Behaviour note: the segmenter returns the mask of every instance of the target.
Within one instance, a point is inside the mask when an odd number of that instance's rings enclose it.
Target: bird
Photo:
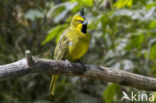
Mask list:
[[[54,53],[54,59],[57,60],[66,60],[69,65],[69,61],[70,61],[74,62],[79,60],[80,58],[84,56],[87,51],[89,47],[90,35],[87,31],[87,26],[88,22],[86,18],[84,16],[84,9],[81,9],[80,13],[78,13],[75,15],[73,17],[69,27],[62,33],[56,45]],[[53,74],[52,77],[50,84],[49,89],[50,94],[53,95],[55,94],[55,83],[59,76],[55,74]]]

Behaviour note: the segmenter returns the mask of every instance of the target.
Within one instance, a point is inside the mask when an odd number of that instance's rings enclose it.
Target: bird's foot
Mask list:
[[[71,62],[67,59],[65,60],[66,62],[69,66],[71,69],[72,65]]]
[[[82,65],[80,66],[83,66],[84,69],[86,69],[85,65],[86,64],[79,60],[76,61],[78,62]]]

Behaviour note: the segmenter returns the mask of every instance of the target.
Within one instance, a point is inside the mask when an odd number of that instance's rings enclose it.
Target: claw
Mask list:
[[[66,62],[69,66],[70,67],[72,67],[72,65],[68,59],[65,60]]]
[[[85,65],[86,64],[79,60],[76,61],[78,62],[82,65],[80,66],[83,66],[84,69],[86,69]]]

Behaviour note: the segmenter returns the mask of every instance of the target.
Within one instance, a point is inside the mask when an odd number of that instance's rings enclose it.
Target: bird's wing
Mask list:
[[[67,52],[69,41],[67,37],[65,36],[67,32],[65,31],[60,37],[55,49],[54,55],[54,59],[57,60],[62,60],[64,57],[66,52]],[[60,76],[56,75],[53,75],[50,83],[49,90],[52,95],[56,94],[55,93],[55,82],[58,78]]]
[[[60,38],[56,46],[54,54],[54,59],[57,60],[62,60],[64,57],[67,51],[69,42],[68,37],[67,39],[66,34],[68,31],[67,29],[60,37]]]

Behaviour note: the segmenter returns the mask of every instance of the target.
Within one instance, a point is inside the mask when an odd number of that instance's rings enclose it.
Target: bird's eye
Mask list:
[[[83,23],[83,21],[79,20],[77,20],[78,22]]]

